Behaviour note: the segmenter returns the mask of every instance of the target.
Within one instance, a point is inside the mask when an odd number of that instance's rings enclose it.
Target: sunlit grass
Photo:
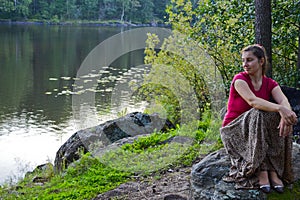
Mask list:
[[[30,175],[16,185],[8,187],[8,186],[1,188],[0,193],[1,198],[6,199],[44,199],[90,199],[96,196],[97,194],[102,193],[116,187],[127,180],[130,174],[128,173],[115,170],[100,163],[98,159],[90,157],[87,153],[73,167],[69,167],[63,174],[52,176],[49,182],[48,182],[43,185],[36,184],[31,181],[34,177],[43,175],[38,173]]]

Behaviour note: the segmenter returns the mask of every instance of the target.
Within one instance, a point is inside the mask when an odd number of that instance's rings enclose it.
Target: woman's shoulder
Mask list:
[[[264,76],[265,83],[266,82],[268,83],[266,84],[269,88],[269,89],[273,90],[272,89],[279,85],[278,82],[271,78],[270,77]]]
[[[234,80],[240,79],[245,80],[249,80],[250,79],[249,75],[245,72],[241,72],[237,74],[236,74],[233,79]]]
[[[269,77],[265,76],[263,76],[264,79],[269,82],[276,83],[278,82],[273,79]]]

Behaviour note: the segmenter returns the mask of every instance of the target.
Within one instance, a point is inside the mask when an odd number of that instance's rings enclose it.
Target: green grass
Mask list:
[[[275,192],[268,194],[267,200],[299,200],[300,198],[300,181],[299,181],[295,183],[294,183],[292,187],[290,188],[287,187],[286,186],[285,191],[283,194],[279,194]]]
[[[37,175],[36,174],[26,178],[13,187],[2,188],[0,191],[1,198],[6,199],[22,199],[26,200],[35,199],[41,199],[45,200],[49,199],[90,199],[96,196],[97,194],[105,192],[111,189],[116,187],[122,183],[127,181],[130,175],[129,173],[121,172],[105,166],[97,159],[90,156],[87,154],[82,156],[81,160],[73,167],[68,168],[65,173],[51,177],[50,181],[44,185],[40,186],[35,184],[31,182],[32,178]]]

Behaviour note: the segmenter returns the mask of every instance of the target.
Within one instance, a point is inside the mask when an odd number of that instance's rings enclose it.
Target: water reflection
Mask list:
[[[39,164],[54,160],[55,154],[62,143],[72,134],[77,131],[72,116],[72,100],[71,93],[78,68],[89,52],[102,41],[115,34],[119,33],[123,29],[115,27],[91,27],[69,26],[25,25],[0,24],[0,58],[1,62],[0,71],[0,185],[7,178],[24,175],[24,171],[29,170]],[[112,87],[131,66],[143,63],[142,52],[131,52],[115,61],[107,70],[102,72],[102,77],[95,92],[97,104],[96,111],[101,115],[110,109]],[[105,117],[101,118],[97,121],[106,121]]]

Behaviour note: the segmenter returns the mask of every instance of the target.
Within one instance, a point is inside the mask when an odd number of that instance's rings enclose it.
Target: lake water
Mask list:
[[[63,143],[74,133],[81,128],[75,120],[72,111],[72,93],[73,85],[76,80],[77,73],[83,61],[92,50],[103,41],[116,34],[127,30],[121,27],[72,26],[29,25],[23,24],[0,24],[0,31],[0,145],[0,184],[23,176],[25,172],[31,170],[36,166],[54,160],[56,152]],[[114,83],[127,73],[135,74],[133,67],[143,64],[143,55],[141,51],[135,51],[117,58],[110,67],[103,71],[106,75],[102,77],[104,81],[98,90],[96,101],[98,105],[95,109],[98,114],[93,123],[99,123],[116,116],[107,115],[111,108],[111,94]]]

